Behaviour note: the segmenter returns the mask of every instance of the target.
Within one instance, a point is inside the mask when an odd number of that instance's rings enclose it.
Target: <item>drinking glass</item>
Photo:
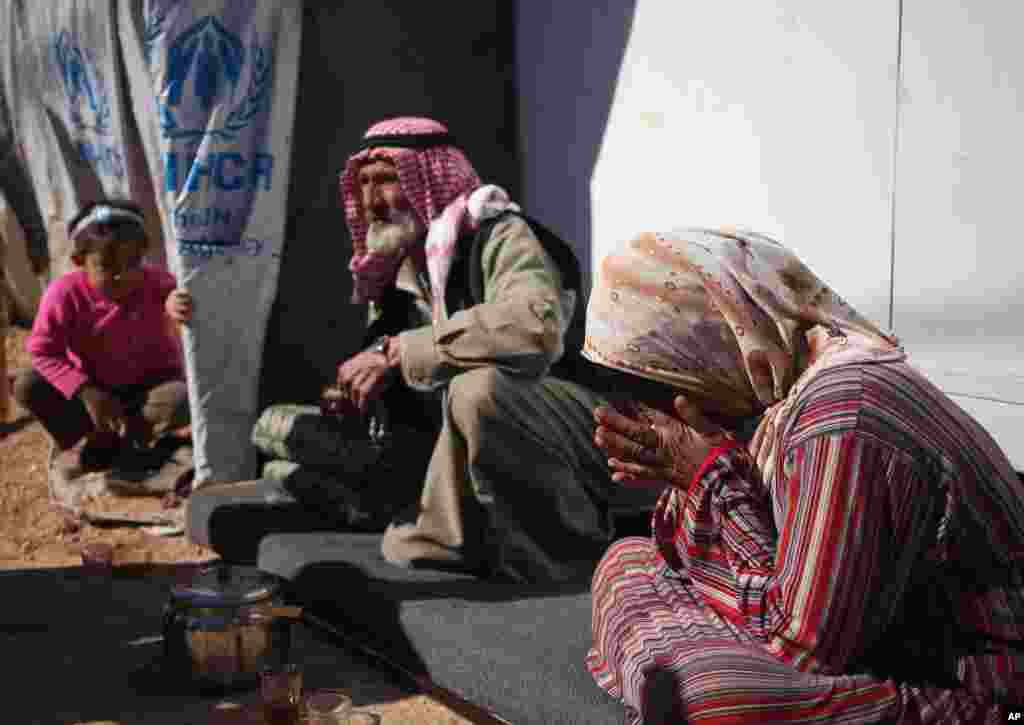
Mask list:
[[[352,707],[352,701],[350,697],[340,692],[330,691],[314,692],[306,698],[307,725],[345,725],[350,722],[349,717]]]
[[[83,570],[89,575],[102,577],[111,575],[113,568],[114,549],[110,544],[102,543],[90,543],[82,546],[80,550],[82,560]]]
[[[284,664],[265,667],[260,674],[260,693],[263,706],[264,717],[268,725],[298,725],[302,714],[303,675],[301,667],[296,664]]]

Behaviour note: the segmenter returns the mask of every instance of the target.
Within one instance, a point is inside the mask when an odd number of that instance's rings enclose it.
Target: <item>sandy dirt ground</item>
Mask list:
[[[94,542],[110,543],[114,548],[116,565],[121,572],[137,571],[152,584],[160,569],[216,560],[214,552],[189,542],[184,536],[161,538],[132,527],[99,528],[86,525],[75,531],[48,499],[45,463],[50,440],[37,421],[15,406],[7,421],[0,421],[0,577],[31,595],[17,580],[34,577],[62,579],[56,586],[64,605],[73,605],[77,590],[85,601],[88,585],[79,583],[82,545]],[[408,723],[412,725],[463,725],[471,723],[432,698],[395,685],[392,676],[337,649],[316,649],[317,667],[341,677],[360,705],[379,716],[381,725]],[[38,661],[41,675],[57,662],[66,665],[64,683],[95,667],[102,649],[94,649],[84,640],[74,647],[42,623],[19,629],[19,618],[48,620],[45,610],[23,600],[17,606],[27,614],[0,610],[0,641],[7,652],[21,651],[26,659],[21,662]],[[131,723],[261,723],[252,693],[245,699],[230,701],[181,700],[182,709],[177,715],[139,710],[126,713],[112,701],[105,704],[110,713],[100,720],[84,711],[45,715],[45,707],[17,722],[123,725]],[[8,374],[13,376],[30,365],[23,346],[27,330],[12,327],[3,341],[7,352]],[[133,502],[140,512],[159,510],[159,501],[151,499]],[[89,636],[106,640],[102,628],[92,627]],[[157,594],[146,594],[158,618]],[[38,598],[49,600],[54,598],[41,590]],[[325,684],[338,685],[327,676],[321,676]],[[134,701],[131,708],[146,707]]]
[[[49,448],[49,438],[41,426],[16,405],[7,423],[0,423],[0,570],[77,566],[80,562],[80,549],[83,544],[105,541],[114,547],[116,564],[196,562],[214,559],[212,552],[190,543],[184,537],[162,538],[146,534],[138,527],[100,528],[87,526],[77,531],[65,526],[65,516],[51,504],[48,495],[45,463]],[[29,367],[29,358],[24,349],[25,329],[11,328],[4,342],[11,376]],[[160,502],[154,498],[119,502],[119,508],[156,513],[160,510]]]

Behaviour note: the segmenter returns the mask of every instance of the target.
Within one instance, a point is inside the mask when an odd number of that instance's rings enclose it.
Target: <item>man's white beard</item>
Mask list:
[[[396,211],[391,215],[391,219],[387,221],[373,221],[368,228],[366,238],[367,251],[375,255],[386,256],[406,253],[409,249],[423,238],[422,226],[414,213],[410,211]]]

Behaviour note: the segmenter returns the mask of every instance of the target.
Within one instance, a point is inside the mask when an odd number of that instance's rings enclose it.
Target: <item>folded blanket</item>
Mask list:
[[[368,437],[356,437],[341,427],[334,419],[322,415],[318,406],[279,404],[266,409],[255,424],[252,434],[252,443],[265,455],[298,463],[332,468],[351,474],[362,475],[379,461],[385,448],[373,442]]]
[[[375,506],[369,501],[368,492],[361,490],[363,479],[355,478],[353,484],[345,480],[344,473],[327,470],[320,470],[289,461],[270,461],[263,465],[263,479],[280,481],[282,486],[300,503],[324,515],[340,529],[363,531],[382,531],[391,519],[392,511],[386,506]]]
[[[404,481],[400,492],[389,486],[374,485],[372,480],[362,477],[348,477],[338,470],[321,469],[283,460],[274,460],[266,463],[262,471],[264,480],[278,480],[284,489],[303,505],[313,508],[333,522],[339,529],[368,532],[383,531],[401,509],[417,501],[420,480]]]

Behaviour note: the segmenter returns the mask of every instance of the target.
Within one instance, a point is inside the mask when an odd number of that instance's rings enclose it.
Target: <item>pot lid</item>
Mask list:
[[[171,596],[173,600],[203,607],[226,607],[244,605],[268,599],[274,596],[280,589],[280,581],[275,577],[250,566],[239,566],[220,565],[201,570],[189,580],[178,584],[172,589]]]

